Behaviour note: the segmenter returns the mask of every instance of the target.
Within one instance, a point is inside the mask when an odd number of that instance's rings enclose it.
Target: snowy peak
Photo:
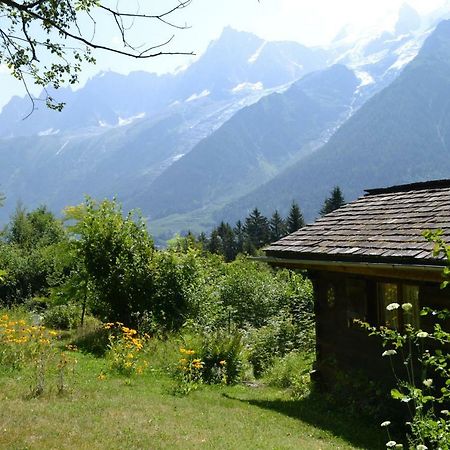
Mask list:
[[[415,31],[420,28],[421,24],[421,18],[417,11],[408,4],[404,3],[400,8],[397,22],[395,26],[395,34],[398,35],[406,34]]]

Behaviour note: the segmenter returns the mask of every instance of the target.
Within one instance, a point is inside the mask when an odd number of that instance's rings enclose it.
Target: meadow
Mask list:
[[[112,369],[110,352],[100,357],[79,350],[70,344],[74,334],[44,329],[52,342],[24,360],[20,367],[13,368],[2,365],[0,377],[0,448],[11,449],[140,449],[187,448],[262,449],[371,449],[382,448],[384,440],[376,426],[331,406],[323,395],[309,391],[309,383],[304,395],[293,397],[291,390],[271,387],[266,379],[247,380],[231,385],[216,385],[200,384],[188,392],[180,392],[176,375],[180,357],[179,336],[164,340],[148,339],[141,351],[140,360],[148,363],[144,370],[129,374],[122,374]],[[39,363],[50,347],[54,359],[46,358],[46,366],[42,372]],[[6,344],[4,338],[0,348],[4,357]],[[41,382],[44,389],[36,391],[36,385]],[[67,363],[61,368],[61,353]]]

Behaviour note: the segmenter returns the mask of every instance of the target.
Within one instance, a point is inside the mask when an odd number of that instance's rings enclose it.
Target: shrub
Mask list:
[[[204,363],[203,380],[207,383],[217,383],[234,384],[239,380],[242,368],[243,358],[243,354],[242,335],[237,331],[230,332],[222,330],[203,333],[202,338],[201,346],[199,350],[199,356]]]
[[[293,350],[312,351],[314,339],[314,332],[313,323],[310,317],[306,318],[301,322],[295,322],[287,311],[284,315],[282,311],[279,317],[273,319],[270,324],[258,329],[251,330],[247,336],[247,345],[249,349],[249,361],[253,367],[255,377],[260,377],[272,364],[276,357],[282,357]]]
[[[139,336],[136,330],[131,328],[126,327],[120,322],[108,323],[103,326],[109,332],[107,357],[108,361],[108,368],[110,372],[114,372],[129,377],[135,374],[142,374],[143,370],[147,367],[148,363],[142,360],[140,353],[144,346],[145,339]]]
[[[80,323],[81,309],[79,306],[73,305],[56,305],[58,306],[53,306],[46,310],[43,315],[43,324],[48,327],[55,329],[66,330],[72,329],[77,327]]]
[[[177,383],[173,391],[177,394],[187,395],[193,390],[197,389],[199,385],[203,383],[203,377],[204,363],[201,359],[197,357],[195,350],[182,347],[179,349],[181,356],[175,371],[175,376]]]
[[[312,366],[313,358],[311,354],[295,352],[295,350],[281,358],[277,358],[272,367],[267,372],[265,379],[269,385],[281,388],[288,388],[295,389],[296,393],[298,394],[300,386],[303,386],[305,393],[309,390],[309,383],[310,379],[309,374]]]
[[[237,330],[226,331],[226,330],[217,329],[212,331],[202,330],[196,331],[192,334],[186,334],[183,339],[184,343],[184,347],[188,347],[194,351],[197,359],[198,358],[203,362],[202,376],[202,381],[211,384],[221,383],[232,384],[236,383],[240,378],[243,366],[244,357],[242,339],[241,333]]]

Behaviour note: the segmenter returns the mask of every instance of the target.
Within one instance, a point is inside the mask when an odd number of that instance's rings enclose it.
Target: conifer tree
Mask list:
[[[243,224],[242,223],[239,219],[236,223],[234,230],[236,251],[236,254],[242,253],[244,250],[245,233]]]
[[[223,250],[222,241],[219,235],[217,228],[215,228],[211,233],[208,245],[208,248],[209,252],[217,254],[222,254]]]
[[[208,239],[205,233],[203,232],[201,232],[198,237],[197,240],[197,241],[200,245],[202,249],[206,250],[208,246]]]
[[[341,190],[339,186],[335,186],[331,192],[329,197],[325,199],[322,209],[320,211],[320,215],[323,216],[339,208],[345,204],[344,197]]]
[[[285,221],[282,218],[276,209],[269,222],[270,232],[270,242],[274,242],[285,236],[287,233],[287,229]]]
[[[286,221],[287,225],[287,230],[289,234],[294,232],[303,227],[305,224],[299,205],[294,201],[293,201],[290,209],[288,217]]]
[[[235,238],[233,230],[229,224],[222,221],[217,229],[218,235],[220,236],[222,243],[222,253],[226,261],[231,261],[235,258],[236,254],[235,243]]]
[[[250,253],[254,253],[258,249],[269,243],[270,239],[270,231],[268,219],[262,215],[258,208],[254,208],[254,209],[246,219],[245,218],[244,228],[246,239],[244,247],[246,251]]]

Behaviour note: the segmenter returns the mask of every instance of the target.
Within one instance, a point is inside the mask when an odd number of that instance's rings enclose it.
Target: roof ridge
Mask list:
[[[440,189],[446,188],[450,188],[450,179],[442,179],[438,180],[434,180],[421,182],[417,182],[400,185],[395,185],[383,188],[365,189],[365,196],[375,195],[379,194],[390,193],[403,192],[417,190]]]

